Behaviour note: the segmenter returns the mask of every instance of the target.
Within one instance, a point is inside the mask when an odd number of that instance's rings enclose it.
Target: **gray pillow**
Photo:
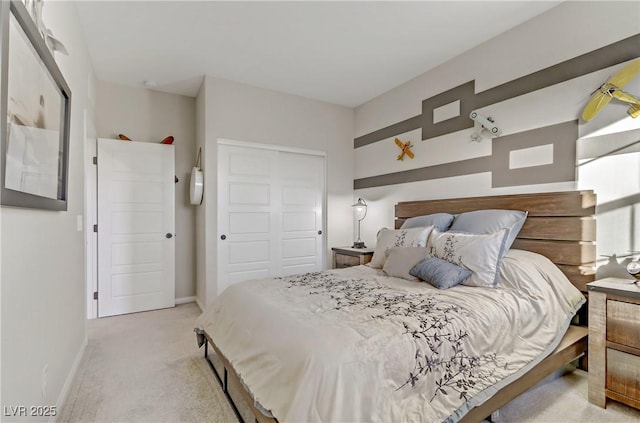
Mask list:
[[[450,214],[446,213],[437,213],[433,214],[414,217],[410,218],[405,221],[401,227],[403,229],[419,227],[435,226],[435,228],[442,232],[446,231],[454,220],[454,216]]]
[[[468,270],[442,259],[436,257],[430,256],[421,261],[412,268],[409,274],[423,280],[440,289],[448,289],[461,283],[471,276],[472,272]]]
[[[507,229],[507,235],[501,257],[508,251],[515,240],[523,225],[527,216],[527,211],[511,210],[490,209],[488,210],[479,210],[470,212],[462,213],[456,216],[449,230],[455,232],[462,232],[474,234],[486,234],[495,232],[503,229]]]
[[[401,278],[413,281],[419,280],[408,272],[419,262],[429,255],[427,247],[396,247],[390,249],[388,253],[387,259],[383,267],[383,272],[388,276]]]

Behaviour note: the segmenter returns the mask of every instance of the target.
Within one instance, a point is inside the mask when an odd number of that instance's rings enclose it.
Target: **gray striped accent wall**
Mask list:
[[[492,151],[491,155],[381,175],[358,179],[354,180],[354,189],[359,189],[459,176],[488,172],[492,173],[492,188],[558,182],[575,181],[576,141],[578,137],[578,121],[574,120],[492,139]],[[511,153],[538,146],[552,146],[553,158],[550,164],[512,169],[510,163]]]
[[[358,179],[354,180],[354,189],[359,189],[487,172],[492,172],[492,187],[502,187],[572,181],[576,180],[575,164],[576,154],[575,144],[578,137],[578,121],[576,120],[492,139],[492,155]],[[420,128],[422,141],[451,133],[471,128],[475,125],[468,115],[473,110],[497,103],[598,71],[634,59],[640,55],[640,33],[625,39],[478,93],[475,92],[475,81],[470,81],[424,100],[421,114],[354,139],[355,149]],[[550,163],[534,166],[515,168],[509,163],[513,151],[546,146],[553,157]],[[460,106],[449,108],[459,112],[452,117],[434,123],[434,111],[458,101]]]

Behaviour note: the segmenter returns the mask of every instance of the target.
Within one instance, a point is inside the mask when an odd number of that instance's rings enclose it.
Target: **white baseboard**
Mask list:
[[[72,384],[74,380],[81,361],[84,355],[86,348],[88,344],[88,340],[86,336],[85,337],[78,353],[75,359],[65,382],[58,397],[56,404],[56,409],[57,411],[56,416],[51,416],[49,420],[50,423],[56,422],[57,416],[59,416],[62,410],[62,407],[66,401]]]
[[[199,307],[201,312],[205,311],[204,310],[204,308],[201,303],[198,297],[195,297],[195,301],[198,306]]]
[[[194,302],[196,302],[196,297],[194,296],[190,296],[188,297],[184,297],[176,298],[175,300],[175,304],[177,305],[189,303]]]

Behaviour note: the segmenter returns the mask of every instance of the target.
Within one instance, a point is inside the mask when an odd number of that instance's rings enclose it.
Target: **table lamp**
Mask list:
[[[354,215],[358,222],[358,226],[357,239],[353,244],[352,248],[366,248],[365,244],[360,238],[360,227],[361,221],[365,218],[367,211],[367,204],[362,198],[358,198],[357,202],[352,205],[354,211]]]

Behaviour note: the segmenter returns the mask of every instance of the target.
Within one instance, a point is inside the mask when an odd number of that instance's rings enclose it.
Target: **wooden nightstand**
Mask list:
[[[589,299],[589,384],[588,398],[590,402],[602,407],[606,407],[606,399],[609,398],[640,409],[640,287],[631,280],[616,278],[607,278],[587,284]]]
[[[333,254],[333,268],[343,268],[365,264],[370,262],[372,258],[374,250],[369,248],[334,247],[332,248]]]

